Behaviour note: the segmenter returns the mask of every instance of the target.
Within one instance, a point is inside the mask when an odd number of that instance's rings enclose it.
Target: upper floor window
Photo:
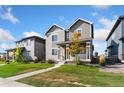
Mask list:
[[[78,31],[81,35],[82,30],[78,30]]]
[[[66,35],[66,40],[69,40],[69,32],[67,32]]]
[[[58,39],[57,35],[52,35],[52,41],[54,42],[58,41]]]

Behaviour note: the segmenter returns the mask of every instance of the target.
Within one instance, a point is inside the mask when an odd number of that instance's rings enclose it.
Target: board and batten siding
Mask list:
[[[23,52],[23,55],[29,60],[33,60],[34,54],[34,39],[26,39],[28,40],[24,40],[16,44],[17,47],[25,47],[25,50],[27,50]],[[30,52],[30,56],[27,52],[28,51]]]
[[[91,24],[86,23],[81,21],[79,21],[79,22],[69,29],[69,33],[70,37],[71,40],[71,36],[75,30],[76,31],[81,30],[81,38],[80,39],[88,38],[92,38],[92,33],[91,35],[92,31],[91,33],[92,29],[92,28]]]
[[[113,45],[114,47],[113,46],[114,49],[113,50],[116,56],[117,54],[118,56],[118,57],[121,61],[122,57],[121,55],[122,53],[122,41],[118,40],[122,37],[122,20],[115,30],[108,40],[107,42],[107,46],[109,46]]]
[[[35,45],[35,49],[34,53],[36,53],[33,55],[39,58],[39,60],[44,60],[45,58],[45,44],[41,42],[37,42],[36,40]]]
[[[74,31],[78,32],[76,31],[81,30],[81,35],[80,39],[86,39],[84,38],[88,39],[86,38],[92,38],[92,25],[88,23],[80,21],[79,22],[74,25],[74,26],[69,29],[69,33],[70,37],[71,40],[71,36],[74,32]],[[89,47],[89,51],[86,50],[86,53],[82,54],[79,54],[81,60],[87,59],[86,54],[89,54],[91,60],[91,56],[93,55],[92,42],[92,40],[90,40],[86,42],[88,43],[90,48]],[[90,50],[90,54],[89,52]]]

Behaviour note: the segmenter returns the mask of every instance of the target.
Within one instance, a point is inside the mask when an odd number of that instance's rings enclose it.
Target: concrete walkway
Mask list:
[[[3,66],[7,64],[5,64],[0,64],[0,66]]]
[[[11,80],[17,80],[27,77],[31,76],[42,73],[46,72],[59,67],[65,63],[65,61],[57,63],[55,66],[45,69],[43,69],[36,71],[30,72],[19,75],[11,77],[6,78],[6,79]]]
[[[99,71],[106,72],[119,73],[124,73],[124,64],[116,64],[114,65],[108,65],[99,69],[101,70]]]
[[[0,78],[0,87],[34,87],[26,84],[25,84],[14,81],[6,79]]]

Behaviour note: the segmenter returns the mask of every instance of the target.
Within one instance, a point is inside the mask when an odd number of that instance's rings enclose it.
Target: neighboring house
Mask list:
[[[46,33],[45,36],[46,34],[46,60],[51,59],[57,61],[63,60],[68,61],[73,61],[74,59],[70,54],[68,50],[69,46],[72,42],[71,39],[71,35],[76,31],[80,32],[81,34],[80,41],[81,39],[81,41],[86,43],[86,50],[83,52],[79,54],[80,58],[80,60],[84,61],[91,62],[92,57],[93,53],[93,45],[92,41],[94,37],[93,30],[93,24],[90,22],[83,19],[79,19],[75,22],[66,30],[61,27],[57,25],[53,25]]]
[[[120,16],[117,20],[109,34],[106,40],[107,42],[107,51],[108,57],[113,57],[118,58],[118,61],[124,62],[124,16]]]
[[[0,59],[5,59],[6,57],[6,53],[0,53]]]
[[[27,59],[27,60],[31,61],[36,59],[37,58],[40,60],[44,60],[45,58],[45,39],[35,36],[31,36],[31,37],[24,38],[18,41],[16,41],[16,48],[13,48],[15,49],[10,49],[6,50],[7,52],[7,59],[10,60],[14,59],[14,53],[17,47],[18,49],[18,47],[21,48],[22,48],[23,54]]]

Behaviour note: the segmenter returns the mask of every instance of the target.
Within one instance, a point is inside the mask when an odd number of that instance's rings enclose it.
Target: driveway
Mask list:
[[[108,65],[99,69],[101,70],[99,71],[106,72],[119,73],[124,73],[124,64],[116,64],[114,65]]]

